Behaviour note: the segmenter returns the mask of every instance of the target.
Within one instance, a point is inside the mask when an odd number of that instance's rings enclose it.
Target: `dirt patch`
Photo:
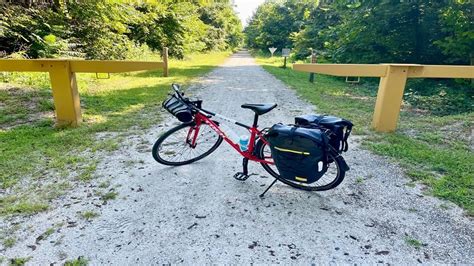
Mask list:
[[[0,84],[0,99],[2,100],[0,106],[0,114],[2,118],[0,120],[0,129],[10,129],[20,125],[33,123],[47,119],[54,119],[54,106],[51,92],[45,90],[26,87],[18,87],[7,84]]]

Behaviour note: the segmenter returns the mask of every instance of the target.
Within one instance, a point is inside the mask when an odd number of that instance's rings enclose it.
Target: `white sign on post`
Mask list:
[[[289,57],[291,49],[287,48],[283,48],[282,51],[282,56],[285,57]]]
[[[271,52],[271,56],[273,56],[274,52],[278,49],[274,47],[270,47],[269,50]]]

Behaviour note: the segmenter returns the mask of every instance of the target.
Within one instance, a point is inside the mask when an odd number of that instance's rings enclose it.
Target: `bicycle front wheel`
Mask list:
[[[152,149],[152,154],[155,160],[160,163],[165,165],[178,166],[192,163],[201,159],[207,156],[217,149],[223,140],[210,126],[204,123],[197,127],[195,123],[189,124],[182,124],[175,127],[164,133],[155,143]]]

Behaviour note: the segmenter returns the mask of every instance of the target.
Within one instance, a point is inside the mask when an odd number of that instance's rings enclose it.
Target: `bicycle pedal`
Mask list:
[[[240,181],[244,181],[248,179],[251,175],[256,175],[254,174],[246,174],[242,172],[238,172],[232,176],[236,179]]]

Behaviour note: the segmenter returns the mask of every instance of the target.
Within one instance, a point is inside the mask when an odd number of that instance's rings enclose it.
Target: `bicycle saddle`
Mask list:
[[[276,107],[278,105],[275,103],[267,103],[263,104],[244,104],[240,106],[245,109],[249,109],[253,111],[258,115],[262,115],[270,111]]]

